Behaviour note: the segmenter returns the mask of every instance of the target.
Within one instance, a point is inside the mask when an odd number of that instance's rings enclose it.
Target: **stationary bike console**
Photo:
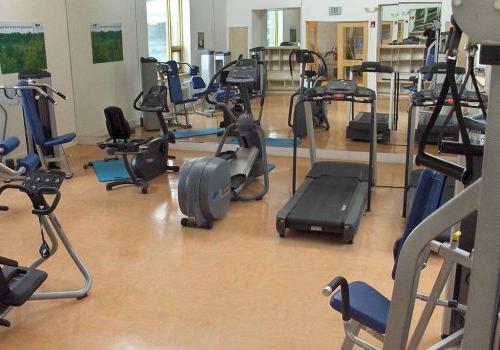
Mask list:
[[[54,190],[59,190],[63,182],[65,177],[63,172],[55,171],[48,171],[41,170],[35,171],[29,173],[25,178],[22,185],[24,187],[31,192],[37,192],[41,189],[45,189],[50,188]]]
[[[17,190],[26,194],[30,199],[33,205],[33,213],[36,215],[47,215],[53,212],[56,208],[62,195],[59,190],[65,178],[64,172],[40,170],[38,171],[34,171],[27,174],[22,184],[23,185],[13,184],[6,184],[0,187],[0,196],[5,190],[12,189]],[[44,195],[55,195],[55,197],[50,205],[46,200]],[[0,211],[6,211],[10,208],[6,206],[0,206]]]
[[[230,71],[226,79],[226,82],[235,84],[248,83],[254,83],[258,78],[257,65],[257,61],[254,59],[240,59]]]

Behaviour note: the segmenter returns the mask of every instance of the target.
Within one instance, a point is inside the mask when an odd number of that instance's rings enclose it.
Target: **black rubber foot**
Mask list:
[[[285,223],[282,221],[277,221],[276,224],[276,228],[278,233],[281,238],[285,238],[286,236],[286,230]]]
[[[206,224],[204,228],[210,230],[213,228],[214,224],[211,222],[210,222]]]
[[[0,326],[5,327],[9,327],[11,326],[11,322],[5,319],[0,319]]]
[[[182,218],[181,221],[181,225],[184,227],[188,227],[190,226],[189,219],[185,218]]]
[[[80,300],[81,300],[87,297],[89,295],[87,294],[80,296],[75,299]]]
[[[148,186],[143,186],[141,190],[142,195],[143,194],[147,194],[148,192]]]
[[[353,244],[353,238],[351,237],[344,237],[343,239],[345,244]]]

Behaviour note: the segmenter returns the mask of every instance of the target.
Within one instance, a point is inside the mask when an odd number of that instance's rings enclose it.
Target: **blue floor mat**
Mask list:
[[[108,161],[98,160],[92,162],[94,170],[99,181],[100,182],[109,182],[124,179],[129,179],[130,177],[125,167],[125,165],[122,159],[117,160],[112,160]]]
[[[100,182],[109,182],[124,179],[129,179],[130,177],[126,170],[123,160],[119,159],[120,160],[113,160],[109,161],[97,160],[92,162],[94,170],[99,181]],[[276,166],[273,164],[267,164],[268,173],[274,170]]]
[[[215,135],[219,133],[223,134],[224,130],[223,128],[204,128],[200,129],[195,129],[178,131],[174,132],[175,136],[176,139],[180,139],[194,137],[211,135]]]
[[[292,148],[294,144],[293,139],[275,138],[266,138],[266,146],[271,147],[277,147]],[[229,139],[228,143],[231,144],[238,144],[238,141],[236,137],[232,137],[234,138]],[[300,145],[301,141],[301,139],[297,140],[297,145]]]

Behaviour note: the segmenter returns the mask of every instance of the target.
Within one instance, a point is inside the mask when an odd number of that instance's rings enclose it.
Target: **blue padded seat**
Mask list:
[[[376,331],[381,334],[385,333],[389,313],[390,301],[376,290],[364,282],[357,281],[349,284],[349,290],[351,317],[356,321]],[[341,293],[339,292],[332,296],[330,303],[331,307],[341,313]]]
[[[65,144],[70,142],[76,138],[76,134],[74,133],[67,133],[69,134],[60,135],[46,141],[43,145],[45,147],[50,147]]]
[[[444,187],[445,187],[446,177],[442,174],[429,169],[424,169],[421,175],[415,194],[414,201],[409,214],[404,232],[398,245],[392,275],[393,279],[395,277],[399,255],[405,241],[417,226],[432,213],[439,208]],[[388,318],[390,306],[390,301],[380,293],[364,282],[354,282],[349,285],[349,291],[350,313],[352,318],[359,323],[372,329],[381,334],[385,334]],[[342,312],[341,307],[342,299],[340,290],[332,296],[330,303],[331,307],[337,311]]]

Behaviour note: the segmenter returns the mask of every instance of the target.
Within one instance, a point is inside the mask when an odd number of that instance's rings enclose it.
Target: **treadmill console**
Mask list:
[[[247,83],[253,83],[258,80],[257,61],[254,59],[241,59],[233,66],[228,75],[226,79],[228,83],[238,84]]]
[[[351,80],[344,80],[340,79],[342,80],[331,80],[326,87],[325,92],[325,93],[332,94],[355,94],[357,91],[357,85],[355,81]]]

